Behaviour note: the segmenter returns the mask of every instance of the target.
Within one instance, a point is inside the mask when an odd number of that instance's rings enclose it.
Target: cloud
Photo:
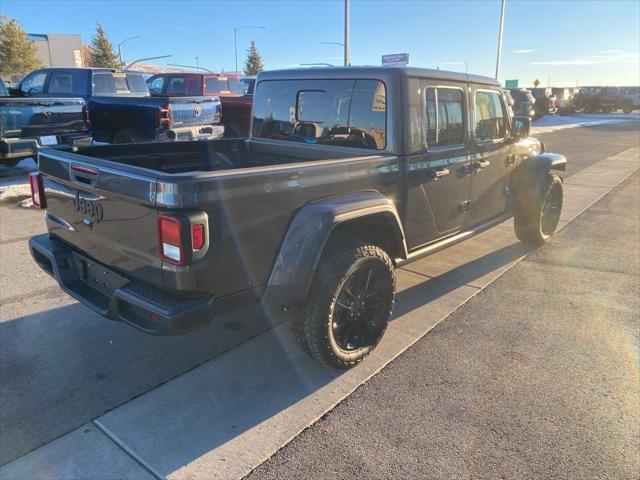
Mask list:
[[[530,62],[531,65],[567,66],[585,66],[616,63],[634,63],[640,61],[640,53],[634,53],[617,50],[608,50],[595,55],[591,55],[586,57],[570,59]]]
[[[522,54],[526,54],[531,53],[536,51],[536,49],[519,49],[521,50],[516,50],[515,53]]]

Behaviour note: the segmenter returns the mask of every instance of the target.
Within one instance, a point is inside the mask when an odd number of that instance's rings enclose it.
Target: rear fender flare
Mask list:
[[[282,310],[300,304],[306,298],[316,269],[328,240],[339,225],[373,216],[379,216],[385,222],[389,222],[384,226],[393,228],[399,241],[396,247],[397,256],[407,258],[407,249],[404,233],[398,212],[392,201],[376,190],[332,197],[309,203],[302,207],[295,215],[289,226],[276,258],[263,299],[263,303]]]

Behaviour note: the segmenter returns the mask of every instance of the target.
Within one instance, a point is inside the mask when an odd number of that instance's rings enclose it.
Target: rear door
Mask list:
[[[467,216],[470,184],[469,174],[470,150],[467,132],[468,128],[466,95],[463,87],[442,85],[434,86],[426,85],[423,91],[423,135],[427,150],[422,154],[410,157],[408,164],[408,174],[412,183],[416,181],[420,183],[427,211],[433,215],[437,230],[418,240],[412,247],[416,247],[440,237],[454,233],[461,228]],[[426,218],[421,220],[426,226],[431,222]]]
[[[158,252],[157,231],[157,212],[155,208],[156,179],[150,171],[62,151],[47,150],[40,153],[39,170],[44,175],[47,205],[46,220],[49,232],[78,249],[84,254],[122,273],[157,286],[162,287],[161,262]]]
[[[514,146],[509,137],[510,125],[506,106],[503,95],[498,90],[479,89],[473,90],[475,137],[475,154],[473,158],[473,174],[471,178],[471,212],[470,221],[474,224],[481,223],[499,215],[506,210],[509,191],[509,177],[516,160]]]

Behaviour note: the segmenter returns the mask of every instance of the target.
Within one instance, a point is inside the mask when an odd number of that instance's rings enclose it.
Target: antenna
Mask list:
[[[140,62],[165,58],[171,57],[173,55],[164,55],[160,56],[150,57],[138,59],[127,65],[123,70],[127,70],[134,65]]]
[[[209,73],[216,73],[214,72],[201,66],[196,66],[177,64],[166,64],[169,66],[174,66],[178,67],[187,68],[198,70],[204,70]]]

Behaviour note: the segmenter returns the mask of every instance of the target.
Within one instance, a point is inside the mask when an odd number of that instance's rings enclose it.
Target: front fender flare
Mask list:
[[[567,160],[564,155],[555,153],[545,152],[527,157],[516,169],[513,173],[512,182],[516,193],[516,197],[520,205],[533,198],[538,198],[543,192],[545,179],[551,170],[558,170],[562,171],[566,170]]]
[[[332,197],[308,203],[297,212],[290,224],[279,251],[268,281],[264,296],[263,303],[280,308],[285,308],[299,304],[306,298],[315,271],[325,246],[334,229],[340,224],[374,215],[382,215],[385,221],[391,222],[392,228],[396,229],[401,240],[400,255],[406,257],[407,249],[400,217],[393,202],[378,191],[367,191],[357,193]]]

